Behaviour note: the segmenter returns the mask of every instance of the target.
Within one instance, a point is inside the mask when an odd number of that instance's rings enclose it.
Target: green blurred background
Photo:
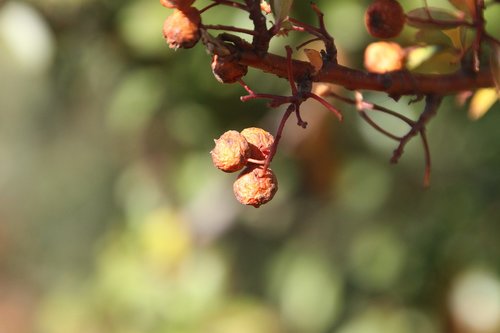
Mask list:
[[[211,76],[209,57],[200,45],[191,50],[169,50],[161,35],[162,21],[171,13],[155,0],[34,0],[0,2],[0,330],[6,333],[158,333],[274,333],[287,332],[322,333],[500,333],[500,109],[498,103],[480,120],[472,122],[453,97],[447,98],[428,131],[433,159],[432,188],[422,189],[423,154],[419,138],[410,144],[398,166],[388,164],[394,145],[360,121],[352,107],[341,106],[347,118],[343,125],[316,103],[305,104],[303,115],[310,127],[304,131],[290,120],[273,166],[281,186],[274,201],[258,209],[238,205],[232,194],[233,174],[222,174],[212,166],[209,153],[215,139],[227,130],[258,126],[274,132],[283,110],[269,110],[263,101],[240,103],[241,87],[221,85]],[[361,69],[363,49],[371,40],[361,23],[368,1],[317,1],[342,54],[342,62]],[[286,82],[251,70],[246,80],[255,91],[288,94]],[[251,27],[245,15],[229,8],[216,8],[204,14],[204,22]],[[415,117],[423,105],[397,104],[384,95],[367,93],[366,98]],[[308,22],[315,22],[307,1],[297,0],[293,15]],[[498,7],[487,11],[488,30],[498,37],[500,28]],[[379,122],[399,132],[407,129],[393,120],[380,118]],[[398,41],[408,45],[415,31],[407,28]],[[423,5],[420,1],[401,1],[406,10]],[[289,42],[297,44],[308,38],[291,32]],[[281,54],[286,40],[275,40],[272,49]],[[449,8],[447,1],[431,2]],[[198,8],[210,2],[197,0]]]

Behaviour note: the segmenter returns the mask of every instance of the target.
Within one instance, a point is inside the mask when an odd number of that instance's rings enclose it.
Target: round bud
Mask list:
[[[373,37],[380,38],[391,38],[399,35],[403,28],[405,23],[405,15],[402,7],[397,0],[375,0],[367,9],[365,13],[365,25],[368,31]]]
[[[215,148],[211,151],[211,155],[213,163],[217,168],[225,172],[234,172],[240,170],[246,165],[250,152],[250,146],[246,140],[238,131],[231,130],[224,133],[219,139],[215,140]]]
[[[217,55],[214,55],[211,66],[213,74],[218,81],[222,83],[235,83],[240,79],[247,74],[248,67],[226,58],[221,57]]]
[[[403,68],[404,62],[404,51],[399,44],[391,42],[385,42],[382,41],[369,44],[365,50],[364,57],[364,64],[366,69],[371,72],[382,73],[399,70]]]
[[[263,168],[259,166],[253,166],[245,169],[238,177],[233,185],[233,189],[236,199],[241,203],[245,205],[251,205],[257,208],[261,205],[270,201],[274,196],[278,189],[277,178],[271,169],[268,169],[264,172]]]
[[[261,160],[266,158],[269,153],[272,146],[274,142],[274,137],[270,133],[266,131],[261,128],[253,127],[244,129],[241,133],[245,138],[248,142],[250,146],[250,157],[252,158]]]
[[[163,34],[170,48],[191,48],[197,43],[201,36],[199,27],[201,22],[201,17],[199,11],[193,7],[186,7],[181,10],[176,8],[173,13],[165,20],[163,28]]]
[[[193,4],[194,0],[160,0],[160,4],[168,8],[178,8],[178,9],[190,7]]]

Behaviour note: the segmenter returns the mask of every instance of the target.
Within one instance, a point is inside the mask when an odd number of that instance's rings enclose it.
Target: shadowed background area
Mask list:
[[[172,12],[153,0],[36,0],[0,1],[0,332],[17,333],[208,333],[433,333],[494,333],[500,331],[500,130],[500,109],[498,103],[482,118],[473,122],[454,98],[448,97],[427,130],[433,157],[432,187],[422,189],[423,152],[419,138],[410,143],[398,166],[388,164],[395,145],[361,121],[352,107],[338,104],[347,118],[342,125],[315,101],[304,105],[303,116],[310,126],[304,131],[290,119],[273,166],[281,186],[274,200],[258,209],[238,205],[231,191],[236,174],[224,174],[213,168],[209,154],[214,140],[227,130],[258,126],[274,133],[283,110],[268,109],[263,101],[240,102],[242,87],[217,83],[210,70],[210,60],[201,44],[190,50],[169,50],[161,35],[163,20]],[[367,1],[317,1],[341,53],[341,63],[362,69],[363,48],[372,40],[362,24]],[[250,69],[246,82],[257,92],[289,94],[287,82]],[[215,8],[203,15],[204,23],[251,27],[246,15],[230,8]],[[383,94],[365,93],[365,98],[415,118],[423,104],[396,103]],[[307,1],[297,1],[292,15],[307,22],[316,22]],[[309,37],[292,32],[288,39],[276,39],[272,50],[283,55],[286,42],[298,45]],[[499,5],[486,12],[490,34],[500,36]],[[384,117],[376,120],[400,134],[408,129]],[[407,28],[397,40],[404,45],[411,43],[415,30]],[[401,1],[406,10],[423,5],[420,1]],[[433,5],[452,8],[446,1],[432,1]],[[209,1],[196,0],[197,7],[204,7]]]

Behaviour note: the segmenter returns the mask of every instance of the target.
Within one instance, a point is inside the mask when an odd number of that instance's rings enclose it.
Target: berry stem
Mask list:
[[[337,117],[339,121],[343,121],[343,116],[341,112],[337,109],[335,108],[329,103],[319,96],[313,93],[309,92],[304,95],[307,97],[312,98],[316,100],[320,103],[330,111]]]
[[[286,122],[290,116],[295,110],[295,104],[290,104],[286,110],[280,121],[275,137],[275,139],[272,145],[271,146],[268,156],[267,155],[264,165],[263,170],[264,174],[267,170],[273,158],[277,151],[277,150]]]
[[[213,3],[199,10],[199,12],[200,14],[214,7],[219,5],[223,5],[237,8],[243,10],[247,11],[248,9],[246,6],[240,3],[234,1],[224,0],[211,0],[214,2]]]
[[[217,30],[221,30],[235,32],[243,33],[255,36],[256,34],[257,33],[253,30],[245,29],[232,26],[222,25],[203,25],[201,26],[205,29]]]

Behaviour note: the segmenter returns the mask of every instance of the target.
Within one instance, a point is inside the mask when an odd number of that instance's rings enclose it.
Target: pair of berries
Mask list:
[[[165,21],[163,27],[163,34],[170,48],[176,49],[179,48],[192,48],[199,40],[201,36],[200,28],[201,22],[201,16],[198,10],[191,6],[194,0],[160,0],[160,3],[165,7],[174,9],[174,12]]]
[[[278,189],[277,178],[271,169],[262,166],[269,154],[274,141],[273,135],[262,129],[253,127],[239,132],[232,130],[225,132],[219,139],[215,140],[215,146],[211,153],[213,164],[219,169],[225,172],[235,172],[245,168],[238,176],[237,180],[233,183],[233,190],[236,198],[240,203],[257,207],[270,201],[274,196]]]
[[[368,31],[373,37],[385,39],[398,36],[401,32],[405,23],[405,14],[403,9],[397,0],[375,0],[370,4],[365,13],[365,25]],[[391,42],[380,41],[372,43],[365,49],[364,60],[365,67],[368,71],[378,73],[384,73],[392,71],[401,70],[404,66],[404,62],[405,52],[397,43]]]

